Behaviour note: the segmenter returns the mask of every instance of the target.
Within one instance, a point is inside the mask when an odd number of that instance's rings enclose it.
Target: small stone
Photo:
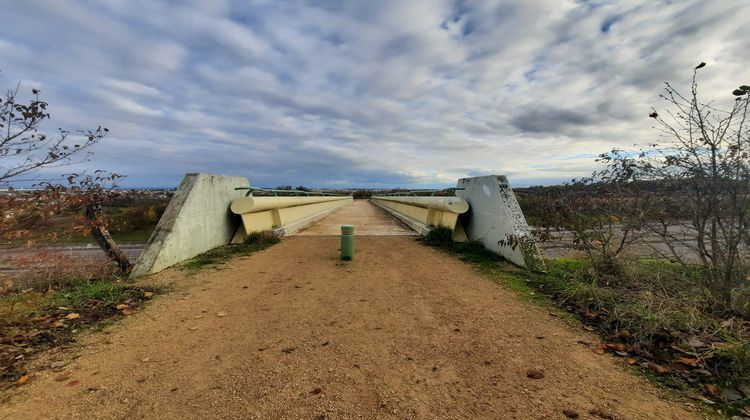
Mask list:
[[[577,419],[579,418],[579,414],[575,411],[570,409],[566,409],[562,410],[563,414],[568,418],[573,419]]]
[[[533,379],[541,379],[545,377],[544,373],[542,369],[535,368],[527,371],[527,377]]]
[[[54,377],[54,380],[60,382],[64,381],[70,378],[71,377],[71,373],[69,372],[64,372]]]
[[[53,369],[59,369],[68,365],[70,363],[66,361],[54,361],[56,362],[51,362],[49,366]]]

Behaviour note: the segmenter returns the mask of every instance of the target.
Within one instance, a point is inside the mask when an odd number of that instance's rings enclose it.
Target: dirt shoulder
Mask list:
[[[0,408],[1,418],[348,418],[352,417],[491,418],[565,418],[564,412],[586,418],[685,418],[699,417],[680,404],[660,399],[658,389],[626,371],[613,358],[597,355],[579,342],[596,340],[505,290],[467,264],[418,243],[411,237],[359,237],[357,259],[346,263],[337,260],[338,237],[289,237],[270,249],[227,263],[221,271],[206,269],[193,274],[175,269],[153,276],[152,282],[186,282],[183,292],[157,298],[150,306],[111,329],[109,334],[91,334],[72,350],[46,356],[51,360],[71,361],[61,372],[41,371],[26,385],[16,388]],[[63,381],[54,380],[66,371],[70,376]]]

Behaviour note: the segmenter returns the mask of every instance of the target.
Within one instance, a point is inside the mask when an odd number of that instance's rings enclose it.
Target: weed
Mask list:
[[[151,288],[147,290],[127,284],[116,278],[94,280],[81,279],[74,282],[66,282],[64,287],[59,289],[50,289],[44,292],[29,290],[0,296],[0,381],[14,381],[25,372],[25,362],[29,355],[49,347],[61,345],[72,341],[76,332],[85,328],[99,329],[105,321],[121,314],[116,305],[125,304],[131,309],[139,306],[146,296],[162,290]]]
[[[279,238],[272,234],[264,232],[252,232],[247,238],[243,244],[228,245],[213,249],[197,256],[182,265],[189,270],[196,270],[207,267],[217,267],[227,262],[236,257],[248,255],[253,253],[270,247],[280,242]]]

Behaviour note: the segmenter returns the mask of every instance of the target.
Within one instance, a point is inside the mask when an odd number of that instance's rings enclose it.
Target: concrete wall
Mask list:
[[[246,178],[197,173],[188,173],[184,178],[152,234],[144,251],[134,267],[131,278],[157,272],[209,250],[229,243],[240,222],[238,217],[231,217],[229,206],[234,199],[244,196],[245,191],[235,191],[236,187],[249,187],[249,182]]]
[[[469,240],[482,242],[485,247],[497,253],[515,264],[534,270],[544,270],[544,264],[520,207],[505,176],[497,175],[460,179],[457,184],[457,188],[465,188],[456,191],[456,195],[465,199],[470,205],[469,211],[462,216],[459,221],[463,226]],[[511,244],[502,243],[510,240]]]

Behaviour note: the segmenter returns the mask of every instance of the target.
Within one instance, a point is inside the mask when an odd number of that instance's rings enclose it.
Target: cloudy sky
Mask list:
[[[123,186],[176,186],[184,173],[201,171],[248,176],[254,185],[453,187],[457,178],[485,174],[507,174],[515,186],[553,183],[590,173],[595,155],[612,147],[653,140],[655,133],[647,116],[651,106],[661,107],[657,96],[665,80],[687,89],[693,66],[705,60],[701,78],[706,94],[731,104],[731,89],[750,80],[750,3],[746,0],[680,1],[611,1],[561,0],[487,1],[440,0],[314,1],[0,0],[0,87],[40,88],[53,114],[47,130],[109,127],[110,133],[88,165],[129,175]]]

